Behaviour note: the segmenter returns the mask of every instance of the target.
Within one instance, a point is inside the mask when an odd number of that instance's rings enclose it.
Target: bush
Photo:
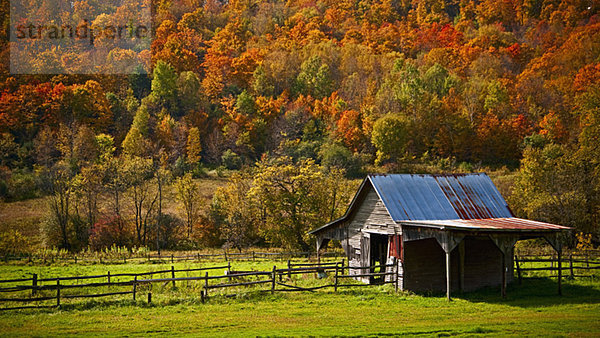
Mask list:
[[[10,230],[4,233],[0,233],[0,255],[4,256],[9,255],[19,255],[23,254],[28,253],[30,248],[30,244],[26,237],[22,235],[19,231],[15,230]]]
[[[224,166],[228,169],[233,170],[237,170],[241,168],[242,166],[242,161],[241,157],[230,149],[227,149],[222,155],[222,162]]]
[[[319,153],[319,157],[321,158],[321,165],[328,170],[333,167],[345,169],[347,177],[359,177],[363,176],[360,159],[358,155],[353,154],[349,149],[342,145],[334,143],[323,144]]]
[[[11,200],[15,201],[28,199],[36,197],[38,193],[35,174],[25,169],[21,170],[14,170],[11,175],[7,182],[7,197]]]
[[[118,247],[126,247],[130,248],[133,242],[133,235],[126,223],[122,218],[116,215],[103,218],[94,224],[90,232],[90,237],[89,239],[90,247],[95,250],[101,250],[115,245]]]
[[[159,236],[160,246],[161,249],[176,249],[181,245],[190,246],[184,243],[183,243],[185,228],[183,220],[172,214],[162,214],[161,217],[157,217],[156,220],[160,226],[160,232]],[[149,234],[149,245],[156,249],[156,227],[151,227]]]

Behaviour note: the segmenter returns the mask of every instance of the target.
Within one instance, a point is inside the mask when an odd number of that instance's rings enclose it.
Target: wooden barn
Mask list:
[[[392,175],[370,175],[365,178],[344,216],[310,232],[317,237],[317,252],[331,240],[338,240],[344,249],[351,267],[362,267],[383,264],[397,263],[402,277],[399,281],[399,288],[413,291],[446,290],[449,299],[451,290],[473,290],[486,286],[501,286],[502,294],[505,294],[506,283],[513,279],[513,259],[514,245],[518,240],[542,237],[557,251],[560,260],[562,234],[571,228],[552,224],[516,218],[491,180],[485,173],[473,174],[431,175],[396,174]],[[371,278],[357,278],[366,283],[377,282]],[[349,270],[359,275],[361,270]]]

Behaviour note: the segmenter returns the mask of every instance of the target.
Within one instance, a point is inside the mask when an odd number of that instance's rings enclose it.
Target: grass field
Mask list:
[[[563,297],[556,295],[556,280],[547,279],[525,279],[522,285],[510,284],[507,299],[502,299],[497,288],[485,289],[474,293],[456,294],[452,302],[447,302],[442,294],[418,295],[407,293],[396,294],[391,286],[378,286],[348,289],[335,293],[330,289],[312,293],[267,293],[247,292],[233,298],[219,296],[211,297],[205,305],[200,302],[199,287],[181,285],[174,289],[169,285],[155,285],[152,289],[153,303],[148,305],[144,297],[135,302],[129,297],[102,298],[93,301],[79,300],[64,304],[61,309],[0,312],[0,336],[115,335],[137,336],[173,334],[199,336],[293,336],[303,335],[330,336],[379,336],[408,334],[425,336],[472,335],[600,336],[600,279],[586,278],[563,281]],[[71,265],[45,266],[0,266],[1,278],[19,278],[35,272],[44,277],[93,274],[111,272],[139,272],[170,268],[171,264]],[[237,269],[269,270],[273,265],[284,266],[283,261],[263,261],[259,262],[233,262],[232,267]],[[176,268],[197,267],[195,263],[174,263]],[[201,265],[222,265],[221,261]]]

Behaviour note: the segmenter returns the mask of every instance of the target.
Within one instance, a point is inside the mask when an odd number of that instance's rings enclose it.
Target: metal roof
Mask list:
[[[476,174],[427,175],[417,174],[371,175],[367,176],[375,190],[383,202],[393,220],[397,222],[409,220],[435,220],[505,218],[514,217],[507,204],[489,177],[483,173]]]
[[[508,218],[476,219],[463,220],[459,219],[452,220],[404,221],[399,223],[403,225],[433,227],[443,229],[468,230],[511,231],[544,231],[569,230],[569,227],[542,222],[535,221],[513,217]]]
[[[404,225],[466,230],[503,231],[550,231],[567,230],[571,228],[558,225],[516,218],[492,181],[485,173],[470,174],[429,175],[421,174],[391,174],[387,175],[377,174],[368,175],[362,183],[344,216],[309,232],[314,234],[347,220],[362,201],[359,196],[364,194],[370,184],[380,198],[394,221]]]

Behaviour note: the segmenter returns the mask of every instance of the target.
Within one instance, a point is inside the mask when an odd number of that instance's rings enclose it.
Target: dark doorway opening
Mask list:
[[[374,234],[370,234],[370,265],[373,266],[370,270],[371,273],[381,273],[385,272],[385,265],[387,261],[388,239],[387,235]],[[383,283],[385,279],[384,276],[374,276],[370,277],[370,284],[379,284]]]

